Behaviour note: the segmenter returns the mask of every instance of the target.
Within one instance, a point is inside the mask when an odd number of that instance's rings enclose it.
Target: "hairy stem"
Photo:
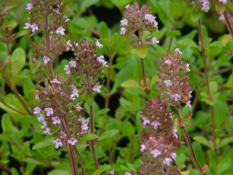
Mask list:
[[[233,39],[233,29],[227,14],[226,10],[224,10],[223,14],[226,22],[227,28]]]
[[[66,144],[67,151],[70,163],[73,174],[74,175],[78,174],[79,173],[75,171],[77,170],[74,168],[74,163],[71,151],[70,145]]]
[[[207,85],[208,96],[211,101],[212,99],[209,83],[208,72],[208,70],[207,63],[205,53],[205,47],[204,47],[202,31],[201,26],[201,18],[199,18],[198,25],[198,30],[200,42],[200,45],[202,50],[202,54],[204,65],[204,74]],[[217,147],[216,144],[215,127],[214,111],[213,106],[210,106],[211,116],[212,127],[212,131],[213,143],[216,156],[216,159],[218,163]]]
[[[144,61],[141,57],[141,68],[143,77],[144,87],[145,85],[145,90],[147,98],[147,101],[149,101],[149,94],[147,85],[146,80],[145,72],[144,65]]]
[[[185,128],[185,126],[182,119],[180,112],[180,109],[178,109],[178,118],[179,126],[181,129],[187,144],[189,149],[194,162],[197,167],[202,174],[206,174],[204,173],[203,172],[203,171],[195,155],[192,145],[191,141],[187,132]]]
[[[97,170],[99,168],[98,161],[97,159],[94,144],[95,146],[95,141],[92,140],[91,139],[90,144],[92,151],[95,164]],[[91,121],[90,126],[91,130],[91,134],[94,134],[94,117],[93,110],[93,106],[91,103],[90,108],[90,123]],[[90,88],[90,83],[88,71],[86,71],[86,78],[88,87],[88,91],[90,94],[91,86]]]

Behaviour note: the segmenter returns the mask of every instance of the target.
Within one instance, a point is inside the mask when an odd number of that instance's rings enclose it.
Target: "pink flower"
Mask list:
[[[186,67],[186,71],[189,72],[190,72],[189,65],[190,64],[186,64],[185,67]]]
[[[141,152],[145,151],[146,147],[144,144],[142,144],[140,149],[140,153]]]
[[[42,124],[41,129],[45,128],[46,126],[47,128],[47,123],[45,122],[43,122],[43,126]]]
[[[125,175],[133,175],[131,173],[127,172],[125,172]]]
[[[173,85],[171,81],[172,80],[165,80],[164,82],[166,85],[166,87],[171,87]]]
[[[170,166],[170,164],[172,161],[173,160],[169,158],[165,158],[163,162],[164,165]]]
[[[73,138],[72,138],[68,140],[68,143],[72,145],[74,145],[79,141],[77,139]]]
[[[55,148],[57,149],[63,145],[60,139],[57,138],[57,139],[52,142],[55,144]]]
[[[179,54],[183,54],[182,53],[179,49],[180,48],[176,48],[174,52],[174,57],[177,58]]]
[[[99,62],[103,65],[101,66],[108,67],[108,65],[105,65],[108,63],[104,60],[104,56],[100,56],[97,58],[98,62]]]
[[[45,115],[44,114],[40,114],[40,115],[37,119],[39,120],[37,121],[44,122],[45,118]]]
[[[219,18],[220,21],[225,21],[225,18],[223,14],[221,14],[221,16]]]
[[[178,94],[174,94],[170,96],[176,101],[180,100],[181,98],[182,97]]]
[[[48,117],[54,114],[53,108],[46,108],[44,109],[47,113],[46,114],[47,117],[48,115]]]
[[[148,124],[150,124],[150,120],[146,117],[144,117],[143,119],[142,117],[144,127]]]
[[[55,125],[62,123],[61,122],[59,118],[57,117],[52,117],[53,123]]]
[[[169,117],[172,121],[174,117],[172,114],[173,113],[169,113]]]
[[[157,121],[155,121],[151,123],[151,127],[152,126],[155,128],[153,129],[157,129],[159,125],[160,126],[162,124]]]
[[[155,19],[155,17],[154,16],[150,14],[146,14],[145,16],[145,20],[149,21],[150,23],[154,23]]]
[[[111,170],[110,175],[114,175],[114,171],[112,171]]]
[[[122,27],[121,30],[120,34],[125,34],[126,32],[126,28]]]
[[[33,8],[33,4],[32,3],[28,3],[27,6],[28,7],[25,9],[30,10]]]
[[[31,27],[33,33],[38,31],[38,26],[36,24],[32,24]]]
[[[97,47],[102,48],[104,46],[98,42],[100,41],[98,39],[95,44],[96,46]]]
[[[102,86],[96,85],[95,85],[93,89],[93,91],[95,91],[99,93],[100,93],[101,89],[100,91],[101,87]]]
[[[70,94],[70,99],[75,100],[75,97],[79,97],[78,90],[77,91],[76,87],[74,87],[71,95]]]
[[[31,28],[31,24],[27,23],[25,23],[25,25],[24,29],[26,29]]]
[[[227,0],[219,0],[219,2],[223,2],[221,3],[225,4],[227,3]]]
[[[174,161],[176,160],[177,154],[176,153],[172,153],[171,156]]]
[[[61,82],[60,82],[56,79],[52,80],[54,81],[49,81],[53,84],[61,84]]]
[[[46,56],[44,56],[43,59],[43,61],[45,65],[52,60],[48,57]]]
[[[48,135],[52,135],[50,131],[50,128],[46,128],[46,130],[44,132],[45,135],[47,132]]]
[[[191,101],[188,101],[186,104],[187,107],[192,108],[191,103]]]
[[[152,44],[158,44],[159,42],[156,37],[154,37],[150,40],[154,43]]]
[[[61,27],[59,27],[56,31],[57,34],[65,35],[65,29]]]
[[[161,152],[157,150],[152,150],[151,153],[152,154],[154,158],[157,158],[160,154],[161,156]]]
[[[64,69],[66,72],[64,73],[68,74],[72,74],[71,73],[69,65],[65,65]]]
[[[172,63],[169,59],[164,61],[166,62],[165,63],[169,65],[173,64]]]
[[[72,43],[71,45],[70,41],[69,39],[66,43],[67,46],[66,51],[69,51],[70,49],[71,46],[72,48]]]
[[[121,26],[127,26],[128,24],[128,20],[126,19],[124,19],[119,22],[121,22]]]
[[[69,63],[70,67],[75,68],[76,66],[76,61],[70,61]]]
[[[39,114],[41,112],[41,108],[40,107],[36,107],[32,110],[34,110],[34,114]]]
[[[125,7],[127,10],[130,6],[131,5],[126,5]]]

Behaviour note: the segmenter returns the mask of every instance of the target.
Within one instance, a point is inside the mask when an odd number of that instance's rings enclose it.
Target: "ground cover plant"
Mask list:
[[[232,127],[233,123],[233,75],[232,71],[233,41],[232,14],[233,0],[137,0],[38,0],[26,1],[0,1],[0,107],[1,111],[0,156],[0,174],[5,175],[79,175],[96,175],[100,174],[123,175],[231,175],[233,171]]]

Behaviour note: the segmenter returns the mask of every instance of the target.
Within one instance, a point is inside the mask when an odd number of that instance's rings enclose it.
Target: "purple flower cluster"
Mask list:
[[[176,156],[176,151],[180,144],[177,133],[177,129],[173,121],[173,117],[172,113],[168,112],[168,106],[169,102],[164,100],[162,101],[158,95],[157,99],[152,99],[146,103],[146,109],[142,111],[142,115],[145,116],[142,121],[144,127],[142,135],[142,139],[140,148],[140,152],[142,152],[142,156],[141,158],[143,163],[140,169],[139,173],[140,175],[145,174],[151,174],[152,172],[156,174],[172,173],[178,175],[179,173],[178,167],[172,163],[176,160],[177,154]]]
[[[121,21],[121,30],[120,34],[124,34],[126,37],[131,36],[136,40],[130,42],[136,47],[143,46],[149,46],[149,45],[144,43],[145,41],[149,41],[153,43],[154,44],[158,44],[159,42],[156,37],[148,38],[147,39],[143,38],[143,31],[155,32],[158,28],[158,24],[156,20],[156,17],[151,14],[149,6],[145,5],[140,9],[138,3],[134,1],[134,7],[130,5],[127,5],[124,14],[125,18]],[[138,31],[138,36],[134,33]]]
[[[87,43],[86,39],[82,39],[80,43],[75,43],[72,45],[69,40],[67,44],[69,49],[71,49],[74,51],[75,59],[71,60],[68,65],[66,65],[64,69],[67,75],[68,74],[75,75],[75,76],[80,78],[85,77],[85,81],[84,79],[81,84],[82,88],[81,94],[86,91],[91,94],[94,90],[94,92],[99,92],[101,91],[101,87],[98,83],[98,76],[101,76],[103,72],[103,67],[108,67],[103,55],[101,56],[97,56],[96,51],[95,51],[97,47],[101,49],[104,45],[100,44],[98,40],[93,45],[91,42]]]
[[[67,79],[62,82],[61,76],[57,75],[58,78],[50,81],[51,84],[44,88],[39,86],[39,90],[36,91],[36,96],[39,101],[39,106],[34,108],[34,113],[37,117],[38,121],[42,123],[41,129],[43,129],[45,134],[52,135],[57,139],[54,140],[55,148],[58,148],[66,144],[74,145],[78,142],[77,138],[87,133],[89,126],[88,128],[89,119],[82,118],[81,113],[82,107],[80,106],[80,102],[78,102],[79,92],[76,87]]]
[[[190,107],[191,109],[191,101],[190,101],[192,90],[193,89],[191,84],[187,80],[189,79],[189,75],[188,72],[190,72],[189,64],[187,64],[182,60],[178,59],[178,55],[182,54],[178,48],[174,51],[174,56],[170,55],[166,56],[168,57],[162,57],[162,62],[160,68],[159,66],[158,75],[159,79],[160,77],[160,82],[156,82],[157,86],[160,91],[163,98],[167,98],[168,101],[170,101],[176,106],[178,105],[180,101],[186,104],[186,106]]]

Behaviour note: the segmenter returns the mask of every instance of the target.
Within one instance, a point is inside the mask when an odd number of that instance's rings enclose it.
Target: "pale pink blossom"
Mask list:
[[[190,72],[189,65],[190,64],[186,64],[185,67],[186,67],[186,71],[189,72]]]
[[[145,151],[146,147],[143,143],[140,148],[140,152],[141,152]]]
[[[173,160],[169,158],[165,158],[163,162],[164,165],[170,166],[170,165],[172,161]]]
[[[30,10],[33,8],[33,4],[32,3],[28,3],[27,6],[28,7],[25,9]]]
[[[127,10],[130,6],[131,5],[126,5],[125,7]]]
[[[171,87],[173,85],[171,81],[172,80],[165,80],[164,82],[166,86],[167,87]]]
[[[161,152],[158,150],[152,150],[151,153],[152,154],[154,158],[157,158],[160,154],[161,156]]]
[[[51,81],[49,81],[53,84],[61,84],[60,80],[59,82],[56,78]]]
[[[100,41],[98,39],[95,44],[96,46],[97,47],[102,48],[104,46],[98,42]]]
[[[176,48],[174,52],[174,57],[177,58],[179,54],[183,54],[182,53],[179,49],[180,48]]]
[[[76,87],[74,87],[71,95],[70,94],[70,99],[75,100],[75,97],[79,97],[78,90],[77,91]]]
[[[57,34],[65,35],[65,29],[61,27],[59,27],[56,31]]]
[[[126,28],[122,27],[121,30],[120,35],[121,33],[121,35],[126,33]]]
[[[53,108],[46,108],[44,109],[47,113],[46,114],[47,117],[48,115],[48,117],[54,114]]]
[[[57,149],[63,145],[60,139],[57,138],[57,139],[52,142],[55,144],[55,148]]]
[[[182,97],[178,94],[174,94],[170,96],[176,101],[180,100],[181,98]]]
[[[74,145],[78,142],[78,140],[74,138],[70,138],[68,141],[69,144]]]
[[[127,172],[125,172],[125,175],[133,175],[131,173]]]
[[[38,31],[38,26],[36,24],[32,24],[31,27],[33,33]]]
[[[45,56],[43,57],[43,61],[45,65],[49,63],[48,62],[52,61],[51,60],[49,57]]]
[[[110,175],[114,175],[115,174],[113,170],[112,172],[111,170]]]
[[[95,85],[93,89],[93,91],[95,91],[99,93],[100,93],[101,89],[101,86],[99,85]]]
[[[71,50],[69,49],[72,48],[72,43],[71,45],[70,41],[69,39],[66,43],[67,46],[66,51],[67,51]]]
[[[76,61],[70,61],[69,63],[70,67],[75,68],[76,66]]]
[[[41,108],[40,107],[36,107],[32,110],[34,110],[34,114],[39,114],[41,112]]]
[[[176,153],[172,153],[171,156],[174,161],[176,160],[177,154]]]
[[[44,122],[45,120],[45,115],[43,114],[39,114],[41,115],[37,118],[39,120],[37,121]]]
[[[223,14],[221,14],[221,16],[219,18],[220,21],[225,21],[225,18]]]
[[[128,20],[126,19],[124,19],[119,22],[121,22],[121,26],[127,26],[128,24]]]
[[[191,103],[191,101],[188,101],[186,104],[187,107],[192,108]]]
[[[45,135],[47,132],[48,135],[52,135],[50,131],[50,128],[46,128],[44,132]]]
[[[153,23],[154,22],[156,17],[154,17],[154,16],[150,14],[146,14],[145,16],[145,20],[150,21],[148,22]]]
[[[169,59],[164,61],[166,62],[165,63],[169,65],[173,64],[172,63]]]
[[[65,65],[64,69],[66,72],[64,73],[68,74],[72,74],[71,73],[69,65]]]
[[[41,126],[41,130],[42,129],[47,127],[47,123],[45,122],[41,123],[44,125]]]
[[[227,2],[227,0],[219,0],[219,2],[222,2],[220,3],[226,4]]]
[[[152,44],[158,44],[159,42],[156,37],[154,37],[150,40],[154,43]]]
[[[153,129],[157,129],[159,125],[160,126],[162,124],[157,121],[155,121],[151,123],[151,127],[152,126],[155,128]]]
[[[57,117],[52,117],[53,123],[55,125],[60,124],[61,123],[60,119],[56,116]]]
[[[25,23],[25,25],[24,29],[26,29],[31,28],[31,24],[27,23]]]
[[[144,127],[148,124],[150,124],[150,120],[146,117],[144,117],[143,119],[142,117]]]

